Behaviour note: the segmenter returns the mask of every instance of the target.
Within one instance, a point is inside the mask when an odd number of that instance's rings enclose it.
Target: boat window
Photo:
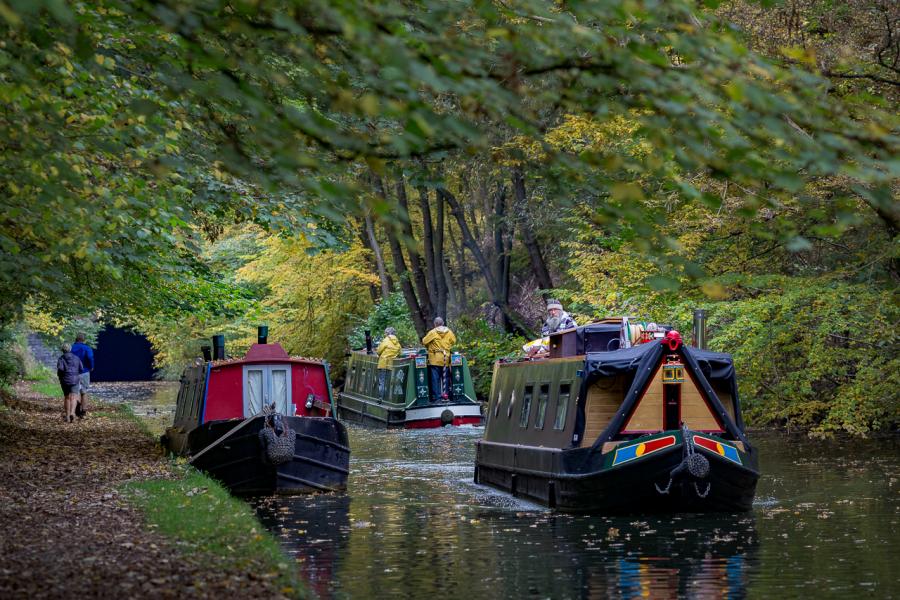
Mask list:
[[[521,413],[520,416],[520,427],[527,427],[530,414],[530,409],[533,392],[533,385],[527,385],[524,390]]]
[[[494,413],[495,417],[499,415],[500,406],[502,401],[502,391],[498,391],[497,398],[496,400]]]
[[[571,389],[571,383],[560,383],[557,399],[556,412],[553,428],[557,430],[565,430],[568,402],[569,404]]]
[[[275,403],[276,409],[287,415],[293,414],[288,409],[287,369],[272,369],[271,374],[271,392],[270,403]]]
[[[510,394],[510,398],[507,411],[507,417],[511,417],[513,411],[515,400],[515,390],[513,389]]]
[[[248,406],[247,409],[250,415],[256,414],[262,411],[263,397],[263,369],[247,369],[247,376],[246,401]]]
[[[291,371],[289,365],[255,365],[243,367],[243,404],[244,416],[247,417],[258,414],[264,406],[274,404],[276,409],[283,414],[294,415],[294,406],[292,402],[291,383]],[[203,392],[202,385],[196,391],[196,395],[199,400]]]
[[[357,382],[356,375],[356,366],[357,365],[353,364],[350,369],[347,386],[350,390],[355,391],[356,387],[355,387]]]
[[[539,393],[536,417],[535,418],[534,427],[538,429],[543,429],[544,425],[549,394],[550,387],[549,382],[545,384],[541,384]]]

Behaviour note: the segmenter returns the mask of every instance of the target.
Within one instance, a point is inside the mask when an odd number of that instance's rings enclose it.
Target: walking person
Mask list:
[[[433,401],[449,399],[450,381],[449,372],[451,349],[456,340],[454,333],[444,325],[443,318],[437,317],[434,321],[434,328],[428,332],[422,341],[428,352],[428,365]]]
[[[384,337],[376,349],[376,353],[379,357],[377,365],[378,373],[378,384],[379,400],[382,401],[386,399],[388,393],[387,386],[387,382],[391,372],[393,359],[399,355],[402,347],[396,335],[396,330],[392,327],[387,327],[384,332]]]
[[[85,336],[82,332],[76,336],[76,340],[71,349],[72,353],[79,357],[82,363],[82,367],[79,376],[78,394],[80,394],[80,398],[74,412],[78,418],[83,418],[87,413],[87,402],[90,383],[90,373],[94,368],[94,359],[93,350],[85,342]]]
[[[62,345],[61,350],[63,353],[58,360],[57,365],[57,372],[64,397],[64,420],[70,423],[75,421],[75,407],[77,402],[78,390],[82,365],[80,358],[72,353],[71,345],[66,343]]]

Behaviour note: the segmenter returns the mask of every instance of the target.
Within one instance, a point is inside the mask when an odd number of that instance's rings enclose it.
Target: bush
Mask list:
[[[900,312],[887,291],[881,291],[872,286],[829,281],[821,279],[779,278],[769,282],[764,293],[753,298],[712,305],[710,313],[710,349],[730,352],[734,355],[742,401],[750,424],[776,423],[820,434],[845,431],[858,435],[893,430],[900,426],[900,406],[895,392],[900,386],[900,355],[895,327],[900,318]]]
[[[0,327],[0,385],[9,386],[19,379],[25,376],[26,370],[25,357],[27,353],[23,336],[18,329],[10,327]]]
[[[370,330],[373,340],[380,340],[386,327],[390,326],[396,329],[398,338],[404,347],[419,347],[419,338],[409,314],[408,308],[401,293],[394,292],[377,303],[364,321],[353,329],[348,339],[351,348],[358,349],[365,347],[365,330]]]
[[[486,401],[490,390],[494,362],[499,359],[520,356],[522,352],[522,346],[527,342],[524,338],[506,333],[493,327],[482,318],[461,317],[452,327],[458,341],[456,349],[467,358],[475,389],[478,400]]]

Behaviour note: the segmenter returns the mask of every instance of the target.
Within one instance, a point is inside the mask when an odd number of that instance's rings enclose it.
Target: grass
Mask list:
[[[37,382],[35,383],[31,383],[31,390],[37,393],[53,398],[63,398],[62,390],[59,383],[55,382]]]
[[[216,481],[182,463],[173,462],[172,469],[182,477],[174,480],[164,479],[127,483],[120,488],[144,514],[147,523],[163,535],[177,540],[185,552],[198,553],[209,568],[224,572],[243,573],[251,571],[271,576],[286,596],[304,599],[309,595],[290,558],[284,554],[276,539],[264,528],[246,503],[233,497]],[[91,410],[92,415],[132,422],[143,434],[157,441],[158,437],[149,427],[147,423],[126,404],[115,405],[103,404],[101,410]],[[52,397],[61,397],[61,390],[52,372],[45,368],[36,370],[28,379],[34,391]]]
[[[31,389],[36,393],[53,398],[63,398],[62,391],[55,374],[48,368],[40,364],[36,368],[26,373],[24,380],[31,382]]]
[[[162,534],[176,539],[186,546],[186,552],[200,553],[212,568],[227,572],[259,572],[260,568],[277,582],[284,594],[294,597],[306,597],[305,586],[299,579],[291,561],[283,552],[274,537],[265,530],[247,504],[231,496],[218,482],[190,468],[186,468],[185,476],[178,480],[155,480],[125,484],[124,490],[145,515],[146,520]]]
[[[51,382],[56,381],[55,375],[51,369],[39,363],[35,368],[27,372],[24,378],[26,381],[39,382]]]
[[[121,404],[113,406],[109,406],[109,410],[115,410],[119,416],[134,423],[141,432],[144,435],[156,441],[159,441],[159,436],[154,433],[148,426],[148,425],[142,418],[135,414],[131,406],[127,404]],[[96,414],[102,414],[100,411]]]

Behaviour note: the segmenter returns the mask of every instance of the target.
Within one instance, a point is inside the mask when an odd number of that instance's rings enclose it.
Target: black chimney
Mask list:
[[[371,330],[365,330],[365,336],[366,350],[367,354],[373,354],[373,341],[371,335]]]
[[[693,314],[693,346],[700,349],[707,349],[707,317],[705,309],[694,309]]]
[[[201,348],[202,355],[205,362],[211,361],[212,354],[211,353],[211,346],[206,345],[202,345]]]
[[[213,343],[213,360],[225,360],[225,336],[221,334],[217,335],[214,335],[212,339]]]
[[[258,326],[258,344],[267,344],[268,330],[268,326],[264,325],[260,325],[262,326]]]

